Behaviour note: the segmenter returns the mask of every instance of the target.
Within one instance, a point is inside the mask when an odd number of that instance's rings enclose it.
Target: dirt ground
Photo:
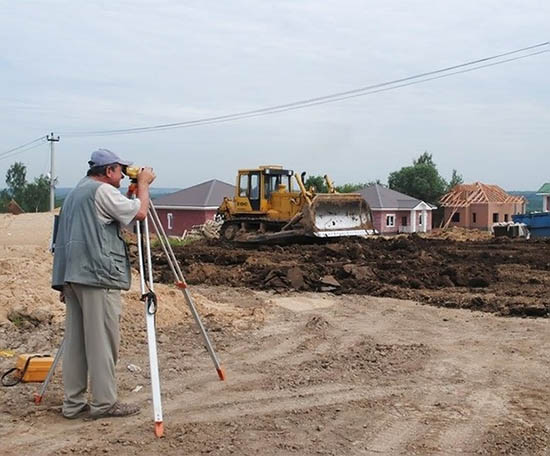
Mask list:
[[[193,295],[228,377],[220,383],[179,291],[169,284],[158,284],[159,308],[157,325],[165,431],[163,439],[154,438],[144,318],[136,279],[133,288],[125,294],[120,361],[117,369],[120,399],[141,405],[141,414],[124,419],[68,420],[61,417],[62,387],[58,371],[41,405],[33,405],[32,395],[40,385],[26,384],[0,389],[0,455],[118,454],[307,455],[550,455],[550,322],[545,294],[550,243],[483,240],[457,242],[452,239],[411,237],[388,240],[379,239],[304,246],[274,246],[253,250],[203,242],[177,250]],[[54,353],[62,337],[64,308],[50,288],[51,256],[47,251],[51,222],[49,214],[26,214],[18,216],[0,216],[0,294],[4,304],[0,309],[0,370],[9,369],[19,353]],[[156,274],[166,282],[170,279],[157,258]]]

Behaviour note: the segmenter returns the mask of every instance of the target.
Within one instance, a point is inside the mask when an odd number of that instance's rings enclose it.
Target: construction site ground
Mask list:
[[[550,242],[492,239],[486,234],[452,230],[431,235],[338,241],[322,244],[250,247],[236,247],[205,239],[176,250],[193,297],[224,367],[228,380],[220,382],[199,334],[159,250],[155,250],[155,276],[164,283],[156,286],[159,302],[157,329],[165,434],[160,440],[154,436],[145,324],[136,273],[132,289],[124,294],[121,351],[117,369],[120,399],[141,405],[141,414],[123,419],[67,420],[61,416],[62,391],[61,372],[57,372],[40,406],[31,401],[40,384],[24,384],[0,389],[0,455],[120,454],[315,455],[550,455],[550,328],[548,292],[550,261]],[[0,370],[8,370],[20,353],[54,353],[63,337],[64,306],[50,288],[51,256],[47,250],[51,228],[50,214],[0,215]]]

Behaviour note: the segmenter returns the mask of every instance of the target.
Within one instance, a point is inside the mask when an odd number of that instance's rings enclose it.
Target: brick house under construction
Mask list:
[[[451,191],[443,196],[440,200],[441,205],[444,209],[443,227],[454,226],[485,230],[489,230],[494,223],[512,221],[512,215],[525,213],[526,206],[526,199],[522,196],[514,196],[507,193],[497,185],[490,185],[477,182],[473,184],[463,184],[455,186]]]

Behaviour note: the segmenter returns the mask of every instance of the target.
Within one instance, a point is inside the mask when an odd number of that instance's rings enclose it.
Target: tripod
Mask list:
[[[225,380],[225,375],[197,311],[178,262],[176,258],[171,245],[152,202],[150,202],[147,218],[142,221],[136,221],[136,227],[141,295],[141,299],[145,304],[145,312],[151,381],[153,405],[153,414],[155,426],[154,432],[157,437],[161,437],[164,432],[157,350],[155,323],[155,317],[157,309],[157,298],[154,292],[153,273],[149,227],[148,219],[152,223],[175,279],[175,284],[182,292],[192,315],[201,333],[206,348],[213,362],[220,380]],[[41,387],[40,392],[34,395],[35,404],[40,404],[57,365],[61,359],[65,343],[65,337],[57,352],[46,378]],[[129,192],[135,195],[136,186],[134,182],[130,187]]]
[[[140,259],[140,275],[142,299],[145,303],[145,307],[149,353],[155,427],[155,436],[160,437],[163,433],[162,408],[160,393],[160,386],[158,372],[158,366],[156,346],[156,336],[154,322],[154,317],[157,307],[156,295],[154,294],[149,230],[148,219],[150,219],[175,278],[175,284],[182,292],[193,317],[200,330],[206,347],[214,364],[220,380],[225,380],[225,374],[221,366],[194,304],[180,267],[164,229],[161,223],[153,203],[151,201],[147,218],[143,221],[137,223],[138,249],[138,255]],[[148,284],[146,283],[144,269],[147,265]]]

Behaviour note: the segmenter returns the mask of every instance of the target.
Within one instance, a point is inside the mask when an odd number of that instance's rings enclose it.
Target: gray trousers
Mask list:
[[[64,286],[64,291],[66,306],[65,333],[65,348],[63,358],[63,373],[64,391],[63,414],[69,417],[81,411],[88,404],[87,396],[88,376],[90,380],[90,415],[98,415],[107,411],[117,401],[117,389],[115,373],[119,347],[119,324],[122,307],[121,303],[120,290],[106,289],[71,283]]]

